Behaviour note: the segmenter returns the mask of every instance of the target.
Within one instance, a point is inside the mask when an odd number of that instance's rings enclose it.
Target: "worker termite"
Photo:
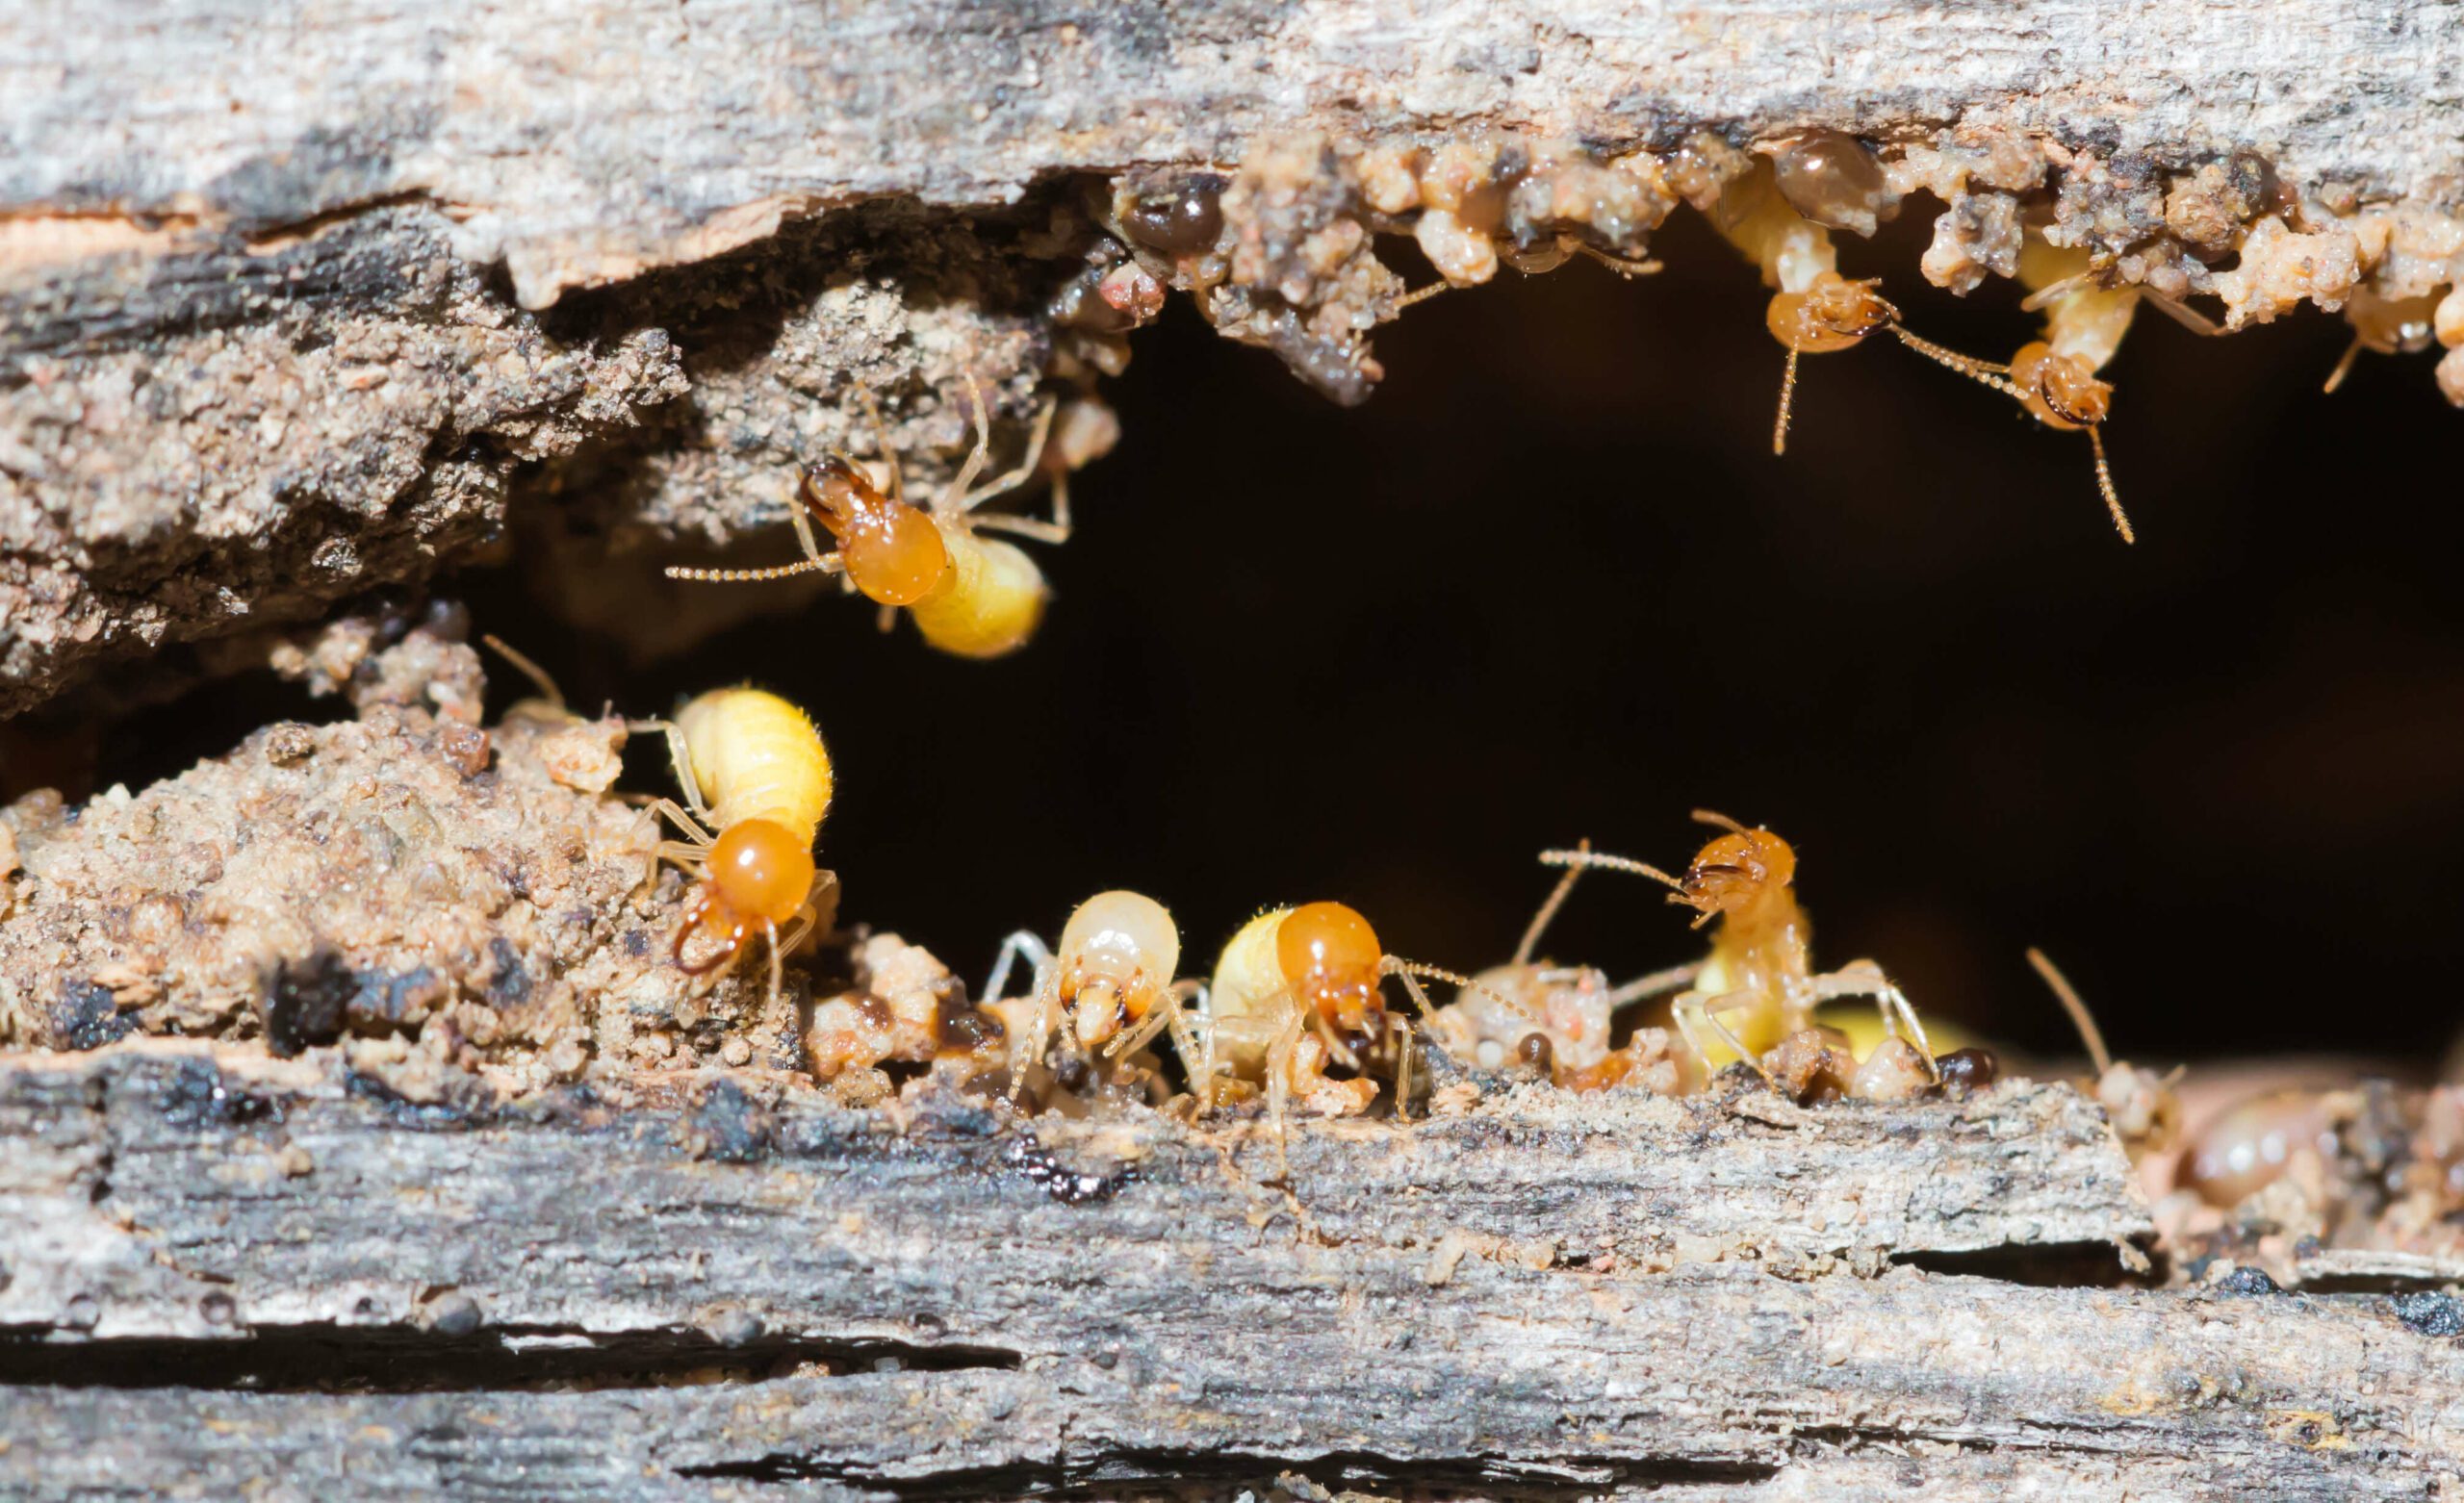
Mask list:
[[[1681,1083],[1669,1054],[1665,1030],[1644,1029],[1624,1048],[1611,1048],[1615,1015],[1630,1004],[1686,985],[1700,968],[1689,963],[1616,986],[1596,967],[1560,965],[1538,956],[1540,941],[1587,867],[1572,863],[1535,912],[1507,963],[1482,970],[1430,1019],[1430,1032],[1451,1056],[1483,1069],[1512,1068],[1540,1075],[1568,1089],[1590,1090],[1630,1082],[1673,1094]],[[1576,849],[1587,856],[1588,840]]]
[[[1057,1031],[1076,1049],[1113,1062],[1134,1053],[1168,1029],[1184,1062],[1199,1058],[1200,1047],[1182,1003],[1201,987],[1173,979],[1179,955],[1179,934],[1169,912],[1153,899],[1133,891],[1111,889],[1081,903],[1064,926],[1057,952],[1029,930],[1015,931],[1005,940],[982,995],[985,1006],[1000,1008],[1010,1040],[1009,1100],[1017,1102],[1031,1066],[1042,1062]],[[1003,1006],[1004,988],[1014,962],[1023,955],[1033,967],[1033,990],[1021,1004]]]
[[[1388,1010],[1380,983],[1399,977],[1424,1016],[1432,1011],[1419,979],[1430,978],[1467,988],[1471,978],[1387,954],[1365,916],[1342,903],[1319,902],[1263,912],[1244,926],[1223,948],[1200,1009],[1193,1085],[1202,1107],[1213,1105],[1225,1076],[1263,1086],[1280,1159],[1288,1102],[1296,1095],[1307,1108],[1329,1116],[1358,1113],[1374,1099],[1377,1084],[1365,1074],[1375,1057],[1392,1054],[1398,1118],[1407,1114],[1418,1045],[1410,1025]],[[1352,1079],[1336,1080],[1325,1073],[1330,1063],[1354,1072]]]
[[[1015,489],[1039,473],[1056,407],[1048,402],[1040,414],[1021,463],[978,488],[975,482],[990,460],[990,427],[979,384],[969,375],[966,384],[973,411],[976,444],[948,486],[924,509],[906,503],[903,473],[870,394],[859,386],[858,394],[872,419],[886,488],[860,463],[835,450],[804,471],[790,517],[805,556],[794,563],[759,569],[668,568],[669,578],[707,582],[762,582],[812,573],[841,573],[850,589],[878,603],[885,630],[905,607],[929,644],[955,656],[998,657],[1024,646],[1040,623],[1050,594],[1040,571],[1030,556],[1011,543],[978,534],[999,529],[1057,545],[1071,532],[1065,487],[1054,490],[1055,514],[1051,521],[977,510],[988,500]],[[820,550],[809,522],[818,521],[837,545],[832,552]]]
[[[1913,336],[1900,324],[1898,310],[1878,293],[1879,280],[1850,280],[1839,276],[1828,225],[1871,227],[1886,202],[1881,170],[1860,142],[1826,133],[1794,143],[1780,152],[1777,162],[1762,160],[1720,189],[1707,213],[1716,228],[1753,263],[1775,292],[1766,311],[1766,328],[1787,352],[1773,441],[1774,454],[1784,453],[1800,355],[1844,350],[1885,329],[1927,357],[1958,367],[1967,358]]]
[[[1857,1071],[1854,1094],[1881,1100],[1911,1094],[1939,1078],[1924,1030],[1905,996],[1871,960],[1858,960],[1830,973],[1811,970],[1809,926],[1791,889],[1796,856],[1786,842],[1764,828],[1748,828],[1722,815],[1697,810],[1694,818],[1726,831],[1702,847],[1681,879],[1640,861],[1580,850],[1543,852],[1545,864],[1603,868],[1646,877],[1674,888],[1669,901],[1697,910],[1696,929],[1719,919],[1709,954],[1671,1010],[1687,1051],[1705,1079],[1732,1058],[1745,1061],[1769,1083],[1778,1083],[1760,1056],[1764,1050],[1813,1026],[1814,1009],[1825,1002],[1847,997],[1871,998],[1882,1021],[1886,1040]],[[1729,1013],[1742,1013],[1739,1027],[1726,1021]],[[1913,1037],[1913,1047],[1900,1035],[1903,1025]]]
[[[660,798],[651,807],[675,824],[685,838],[661,842],[657,853],[699,879],[670,952],[675,964],[691,976],[706,974],[734,962],[756,929],[769,940],[769,998],[778,999],[783,956],[829,918],[821,900],[836,890],[835,873],[816,870],[811,849],[833,794],[833,766],[818,731],[804,711],[778,696],[748,687],[706,692],[688,702],[673,721],[635,722],[630,729],[664,733],[685,804]],[[715,947],[699,962],[686,962],[686,947],[706,929],[717,937]]]
[[[2079,1032],[2095,1072],[2094,1094],[2133,1161],[2169,1147],[2179,1133],[2180,1104],[2173,1088],[2181,1077],[2180,1069],[2166,1076],[2113,1059],[2092,1012],[2066,979],[2041,951],[2032,947],[2026,953],[2028,961],[2054,993]]]

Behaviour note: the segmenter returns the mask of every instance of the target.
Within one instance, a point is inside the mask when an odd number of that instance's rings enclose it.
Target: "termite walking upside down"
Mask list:
[[[1911,334],[1899,321],[1899,311],[1878,293],[1879,280],[1847,280],[1836,271],[1837,256],[1828,226],[1855,221],[1869,233],[1882,198],[1882,171],[1862,145],[1847,138],[1825,132],[1784,147],[1774,161],[1760,161],[1723,188],[1707,212],[1716,228],[1761,271],[1765,284],[1776,289],[1766,311],[1766,328],[1787,352],[1772,445],[1775,455],[1784,453],[1800,355],[1843,351],[1885,330],[1922,355],[1961,369],[1969,364],[1965,358]]]
[[[967,380],[977,443],[947,488],[925,509],[906,503],[902,471],[869,393],[860,386],[858,395],[871,416],[886,479],[885,490],[862,464],[834,451],[805,471],[789,514],[805,556],[794,563],[759,569],[721,570],[676,567],[665,571],[671,578],[722,583],[762,582],[813,573],[840,573],[851,589],[877,602],[886,630],[899,607],[909,611],[928,644],[957,656],[998,657],[1024,646],[1040,624],[1050,594],[1040,570],[1021,548],[979,533],[1002,529],[1051,544],[1065,542],[1070,533],[1065,486],[1054,486],[1055,515],[1051,521],[977,510],[986,501],[1022,485],[1039,473],[1056,407],[1048,402],[1039,417],[1026,455],[1015,468],[978,487],[975,483],[989,460],[989,423],[979,384]],[[823,552],[810,527],[815,521],[832,535],[835,548]]]

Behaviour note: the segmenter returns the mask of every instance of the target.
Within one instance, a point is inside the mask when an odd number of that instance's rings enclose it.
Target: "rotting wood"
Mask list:
[[[999,1112],[940,1096],[888,1112],[852,1112],[760,1076],[625,1077],[478,1109],[404,1103],[327,1054],[280,1062],[202,1045],[145,1040],[102,1052],[0,1061],[0,1265],[1,1492],[54,1497],[85,1487],[269,1486],[277,1497],[365,1490],[558,1497],[751,1496],[815,1487],[898,1496],[1268,1486],[1470,1494],[1743,1499],[1975,1496],[1987,1489],[2075,1497],[2421,1498],[2464,1477],[2464,1347],[2407,1323],[2384,1295],[2225,1297],[2078,1284],[2077,1244],[2144,1236],[2145,1213],[2099,1116],[2066,1087],[2008,1083],[1967,1101],[1774,1112],[1758,1093],[1679,1100],[1525,1088],[1410,1128],[1365,1121],[1296,1124],[1288,1197],[1256,1124],[1196,1134],[1160,1117],[1008,1126]],[[1993,1249],[1991,1265],[1926,1258]]]

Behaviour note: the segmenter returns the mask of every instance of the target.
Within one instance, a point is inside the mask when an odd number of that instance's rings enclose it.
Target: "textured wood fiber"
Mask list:
[[[885,194],[955,205],[1009,202],[1043,174],[1151,163],[1230,162],[1257,133],[1310,126],[1373,133],[1483,123],[1613,141],[1674,141],[1707,124],[1771,133],[1817,122],[1883,137],[1958,123],[2174,159],[2253,146],[2320,178],[2453,210],[2463,203],[2464,25],[2454,7],[2396,0],[2265,0],[2115,8],[2077,0],[2011,6],[1733,0],[1675,6],[1620,0],[1545,6],[1472,0],[1220,0],[1201,6],[1123,7],[1059,0],[767,4],[747,0],[408,4],[203,1],[168,14],[142,0],[112,0],[63,27],[53,7],[19,3],[1,17],[0,202],[21,212],[180,214],[262,231],[387,198],[414,196],[449,209],[467,256],[505,260],[524,304],[766,236],[785,213]]]
[[[2094,1111],[2066,1088],[2009,1083],[1972,1101],[1797,1111],[1757,1092],[1681,1102],[1521,1089],[1409,1129],[1361,1121],[1298,1128],[1287,1196],[1256,1127],[1197,1134],[1159,1118],[1016,1127],[959,1100],[856,1114],[757,1078],[701,1075],[485,1108],[412,1104],[316,1055],[281,1065],[160,1042],[81,1057],[18,1057],[0,1069],[3,1326],[0,1490],[62,1496],[79,1488],[437,1491],[513,1497],[746,1496],[827,1486],[894,1495],[1266,1485],[1288,1470],[1320,1487],[1655,1497],[2422,1497],[2464,1464],[2464,1348],[2407,1327],[2382,1296],[2237,1298],[2065,1284],[2086,1270],[2077,1244],[2143,1237],[2145,1211]]]

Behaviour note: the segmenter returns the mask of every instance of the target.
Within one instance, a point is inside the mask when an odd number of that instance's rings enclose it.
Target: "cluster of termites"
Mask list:
[[[1638,861],[1578,849],[1542,853],[1541,861],[1568,869],[1508,963],[1472,976],[1390,953],[1366,916],[1342,902],[1319,901],[1263,910],[1226,940],[1206,979],[1179,977],[1180,930],[1163,904],[1133,890],[1100,892],[1071,912],[1055,946],[1025,930],[1007,938],[957,1051],[1012,1104],[1114,1091],[1157,1102],[1175,1096],[1150,1047],[1168,1041],[1194,1114],[1257,1100],[1280,1142],[1291,1114],[1359,1115],[1385,1095],[1397,1116],[1408,1115],[1423,1070],[1418,1027],[1472,1067],[1533,1073],[1577,1091],[1629,1085],[1673,1094],[1702,1088],[1732,1062],[1805,1102],[1840,1097],[1886,1100],[1991,1080],[1990,1062],[1975,1051],[1937,1057],[1909,1001],[1872,961],[1816,971],[1805,917],[1794,897],[1795,853],[1779,835],[1705,813],[1719,829],[1677,878]],[[673,720],[633,723],[665,737],[683,800],[652,804],[681,835],[658,848],[694,881],[669,953],[679,969],[703,978],[734,964],[759,937],[775,1004],[783,957],[830,919],[837,879],[815,865],[811,850],[834,788],[830,757],[810,717],[766,691],[734,687],[696,697]],[[1705,957],[1617,986],[1591,970],[1533,958],[1542,932],[1582,873],[1597,868],[1652,878],[1712,936]],[[1881,1041],[1860,1059],[1846,1032],[1816,1021],[1818,1006],[1852,997],[1876,1006]],[[1644,1025],[1612,1048],[1621,1009],[1666,994],[1675,1031]],[[1415,1015],[1399,1014],[1384,986],[1399,982]],[[1448,1006],[1432,1005],[1426,981],[1453,988]]]
[[[870,392],[848,387],[871,420],[876,454],[822,453],[801,470],[789,513],[799,555],[769,567],[669,570],[676,578],[736,585],[825,573],[875,604],[884,630],[904,611],[933,648],[977,659],[1013,652],[1035,633],[1050,593],[1035,558],[995,532],[1056,545],[1070,536],[1067,474],[1110,447],[1117,429],[1091,387],[1126,362],[1125,337],[1182,291],[1221,332],[1270,348],[1336,400],[1358,401],[1379,375],[1364,334],[1435,293],[1587,259],[1629,278],[1652,273],[1649,236],[1681,202],[1700,210],[1771,289],[1763,323],[1783,350],[1773,450],[1784,454],[1803,358],[1844,352],[1879,335],[2011,398],[2042,425],[2087,434],[2097,486],[2122,539],[2134,537],[2106,460],[2107,371],[2142,302],[2205,334],[2220,331],[2183,299],[2220,296],[2234,324],[2273,316],[2303,296],[2348,307],[2355,343],[2326,382],[2339,385],[2358,352],[2450,347],[2440,379],[2464,402],[2464,276],[2402,225],[2379,223],[2335,284],[2332,237],[2255,162],[2235,158],[2130,201],[2112,167],[2052,151],[1904,146],[1888,159],[1853,138],[1820,130],[1744,147],[1705,135],[1671,152],[1622,155],[1494,134],[1425,145],[1343,147],[1317,137],[1267,141],[1234,169],[1135,174],[1090,188],[1079,209],[1084,261],[1051,293],[1052,372],[1082,395],[1039,408],[1013,464],[994,472],[992,424],[980,385],[964,378],[974,444],[937,495],[914,502]],[[1510,957],[1465,973],[1391,954],[1367,916],[1338,901],[1270,907],[1236,930],[1204,976],[1181,976],[1181,932],[1161,902],[1126,889],[1099,893],[1070,912],[1052,944],[1029,930],[1011,934],[975,1001],[946,977],[932,982],[935,1046],[988,1093],[1024,1111],[1138,1099],[1201,1115],[1255,1104],[1281,1140],[1291,1115],[1410,1114],[1430,1082],[1429,1047],[1464,1067],[1578,1090],[1701,1091],[1732,1068],[1799,1101],[1892,1101],[1992,1081],[1991,1055],[1936,1043],[1899,986],[1870,959],[1819,969],[1795,890],[1796,852],[1772,831],[1704,812],[1714,831],[1683,866],[1667,869],[1582,845],[1539,853],[1559,875]],[[777,696],[743,687],[700,696],[669,721],[636,723],[666,737],[680,796],[653,805],[675,832],[657,848],[691,882],[669,959],[706,980],[758,950],[776,1004],[784,957],[833,922],[836,882],[811,853],[834,786],[830,758],[809,717]],[[2000,360],[1950,350],[1910,330],[1876,278],[1843,274],[1837,234],[1867,236],[1920,189],[1945,199],[1925,273],[1963,294],[1991,273],[2017,280],[2042,330]],[[1709,940],[1697,957],[1626,980],[1542,955],[1544,936],[1581,879],[1596,870],[1655,882]],[[2315,1101],[2249,1108],[2193,1146],[2184,1177],[2204,1194],[2246,1195],[2321,1120]],[[2089,1042],[2095,1092],[2136,1158],[2166,1152],[2179,1129],[2172,1079],[2110,1059],[2086,1007],[2048,961],[2031,954]],[[814,1071],[831,1078],[886,1057],[879,1024],[845,1019]],[[1379,237],[1407,235],[1439,277],[1414,290],[1373,254]],[[1049,520],[991,505],[1042,481],[1052,497]]]
[[[2345,309],[2355,339],[2325,383],[2340,386],[2358,352],[2448,348],[2438,377],[2451,398],[2464,404],[2464,259],[2452,235],[2402,214],[2337,215],[2288,191],[2257,159],[2240,156],[2165,180],[2042,144],[1898,145],[1887,155],[1843,133],[1816,129],[1745,147],[1707,133],[1671,151],[1605,155],[1575,143],[1487,133],[1427,144],[1346,144],[1312,136],[1262,140],[1235,168],[1138,172],[1090,186],[1050,243],[1082,258],[1050,293],[1051,372],[1079,395],[1040,409],[1015,466],[987,480],[992,441],[982,391],[966,379],[976,442],[952,480],[925,504],[908,502],[902,470],[867,390],[849,387],[872,420],[876,457],[828,452],[805,465],[788,509],[801,555],[768,568],[671,568],[676,579],[749,584],[822,573],[876,603],[884,630],[905,610],[929,645],[962,657],[998,657],[1032,638],[1051,594],[1034,557],[992,532],[1056,545],[1070,535],[1066,476],[1111,447],[1118,427],[1091,385],[1126,367],[1128,334],[1159,316],[1168,291],[1183,291],[1221,333],[1275,350],[1303,379],[1342,403],[1365,399],[1380,373],[1365,334],[1437,292],[1588,260],[1630,277],[1655,272],[1649,237],[1681,202],[1701,211],[1772,289],[1763,322],[1784,352],[1773,450],[1784,452],[1802,357],[1844,352],[1879,334],[2010,397],[2038,423],[2087,436],[2097,488],[2122,540],[2135,540],[2105,452],[2115,392],[2105,375],[2142,302],[2206,335],[2220,328],[2182,300],[2196,294],[2221,298],[2230,326],[2270,318],[2305,299]],[[1963,295],[1993,273],[2017,280],[2043,328],[2002,360],[1955,351],[1911,331],[1876,278],[1843,275],[1836,234],[1869,237],[1918,191],[1944,200],[1924,273]],[[1375,253],[1381,237],[1409,238],[1440,278],[1414,290]],[[1050,520],[986,507],[1040,477],[1050,483]]]

